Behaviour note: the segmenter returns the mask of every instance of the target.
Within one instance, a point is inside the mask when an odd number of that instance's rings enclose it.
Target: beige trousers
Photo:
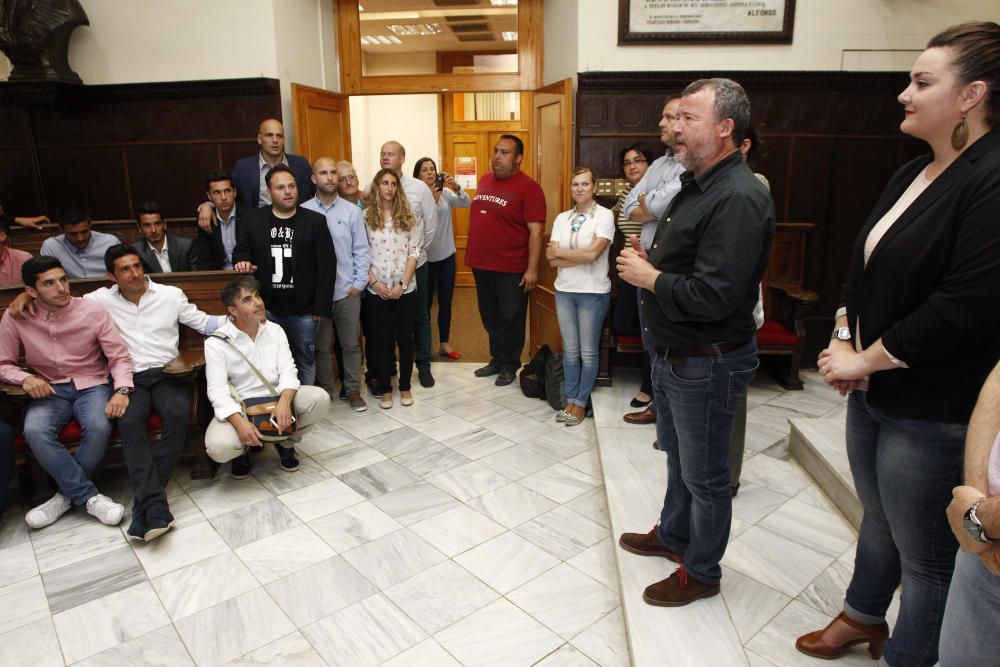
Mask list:
[[[308,385],[301,385],[292,402],[298,426],[296,433],[285,442],[291,446],[300,438],[304,430],[327,415],[330,404],[330,398],[326,391],[319,387]],[[227,421],[213,419],[207,429],[205,436],[205,445],[208,456],[217,463],[225,463],[243,454],[244,448],[234,427]]]

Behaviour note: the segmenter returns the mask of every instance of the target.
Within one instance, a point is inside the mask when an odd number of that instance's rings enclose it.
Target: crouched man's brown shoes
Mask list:
[[[665,557],[677,563],[681,563],[682,555],[669,549],[661,543],[655,535],[655,526],[650,532],[645,534],[639,533],[622,533],[619,540],[619,545],[625,550],[638,555],[647,556],[660,556]]]
[[[682,565],[667,578],[649,586],[644,590],[643,597],[644,601],[651,605],[671,607],[682,606],[701,598],[707,598],[716,595],[720,592],[720,584],[710,585],[704,584],[689,576]]]

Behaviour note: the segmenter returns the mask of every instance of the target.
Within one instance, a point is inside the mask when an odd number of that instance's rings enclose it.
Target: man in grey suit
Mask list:
[[[166,223],[163,219],[159,205],[154,202],[146,202],[140,206],[137,212],[137,223],[142,237],[131,245],[139,252],[145,273],[187,272],[197,270],[198,252],[195,239],[184,237],[168,232]]]

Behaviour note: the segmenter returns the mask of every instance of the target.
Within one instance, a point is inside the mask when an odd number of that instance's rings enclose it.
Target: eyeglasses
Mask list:
[[[623,161],[622,168],[627,168],[631,166],[637,166],[649,162],[644,158],[635,158],[637,159]]]
[[[358,177],[355,175],[347,175],[349,176],[339,177],[337,180],[338,183],[343,183],[351,181],[357,181]]]

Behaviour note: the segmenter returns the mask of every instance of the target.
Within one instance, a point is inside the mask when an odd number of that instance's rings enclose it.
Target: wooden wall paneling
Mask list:
[[[231,168],[235,159],[257,152],[255,137],[260,119],[280,116],[280,97],[278,81],[272,78],[95,86],[71,86],[49,83],[0,82],[0,156],[6,158],[0,166],[0,203],[20,214],[46,213],[51,219],[65,203],[85,204],[96,219],[131,218],[136,200],[159,199],[167,215],[190,215],[192,203],[203,200],[204,176],[210,168]],[[5,153],[14,146],[26,150],[30,161],[25,165],[25,153]],[[34,185],[28,182],[25,173],[33,174]]]
[[[555,294],[547,290],[535,289],[530,300],[529,323],[530,332],[529,341],[542,341],[549,345],[553,352],[562,352],[562,341],[555,306]],[[536,350],[529,345],[529,355],[533,355]]]
[[[906,84],[907,73],[795,72],[731,72],[727,74],[745,86],[753,106],[753,120],[766,146],[755,167],[770,180],[779,224],[809,223],[812,227],[803,244],[791,242],[780,231],[775,240],[771,271],[785,272],[794,264],[793,259],[803,253],[802,286],[817,291],[821,299],[807,320],[808,338],[805,364],[815,364],[815,355],[826,343],[856,235],[891,174],[903,163],[927,149],[922,143],[902,136],[898,128],[903,115],[896,97]],[[599,178],[619,178],[618,152],[626,145],[639,140],[661,155],[657,125],[664,97],[705,74],[700,72],[606,72],[579,74],[577,92],[577,160],[594,168]]]
[[[210,170],[218,167],[217,144],[208,142],[195,144],[166,144],[129,146],[125,148],[131,198],[134,208],[147,201],[160,203],[164,218],[189,216],[205,198],[204,177]]]

